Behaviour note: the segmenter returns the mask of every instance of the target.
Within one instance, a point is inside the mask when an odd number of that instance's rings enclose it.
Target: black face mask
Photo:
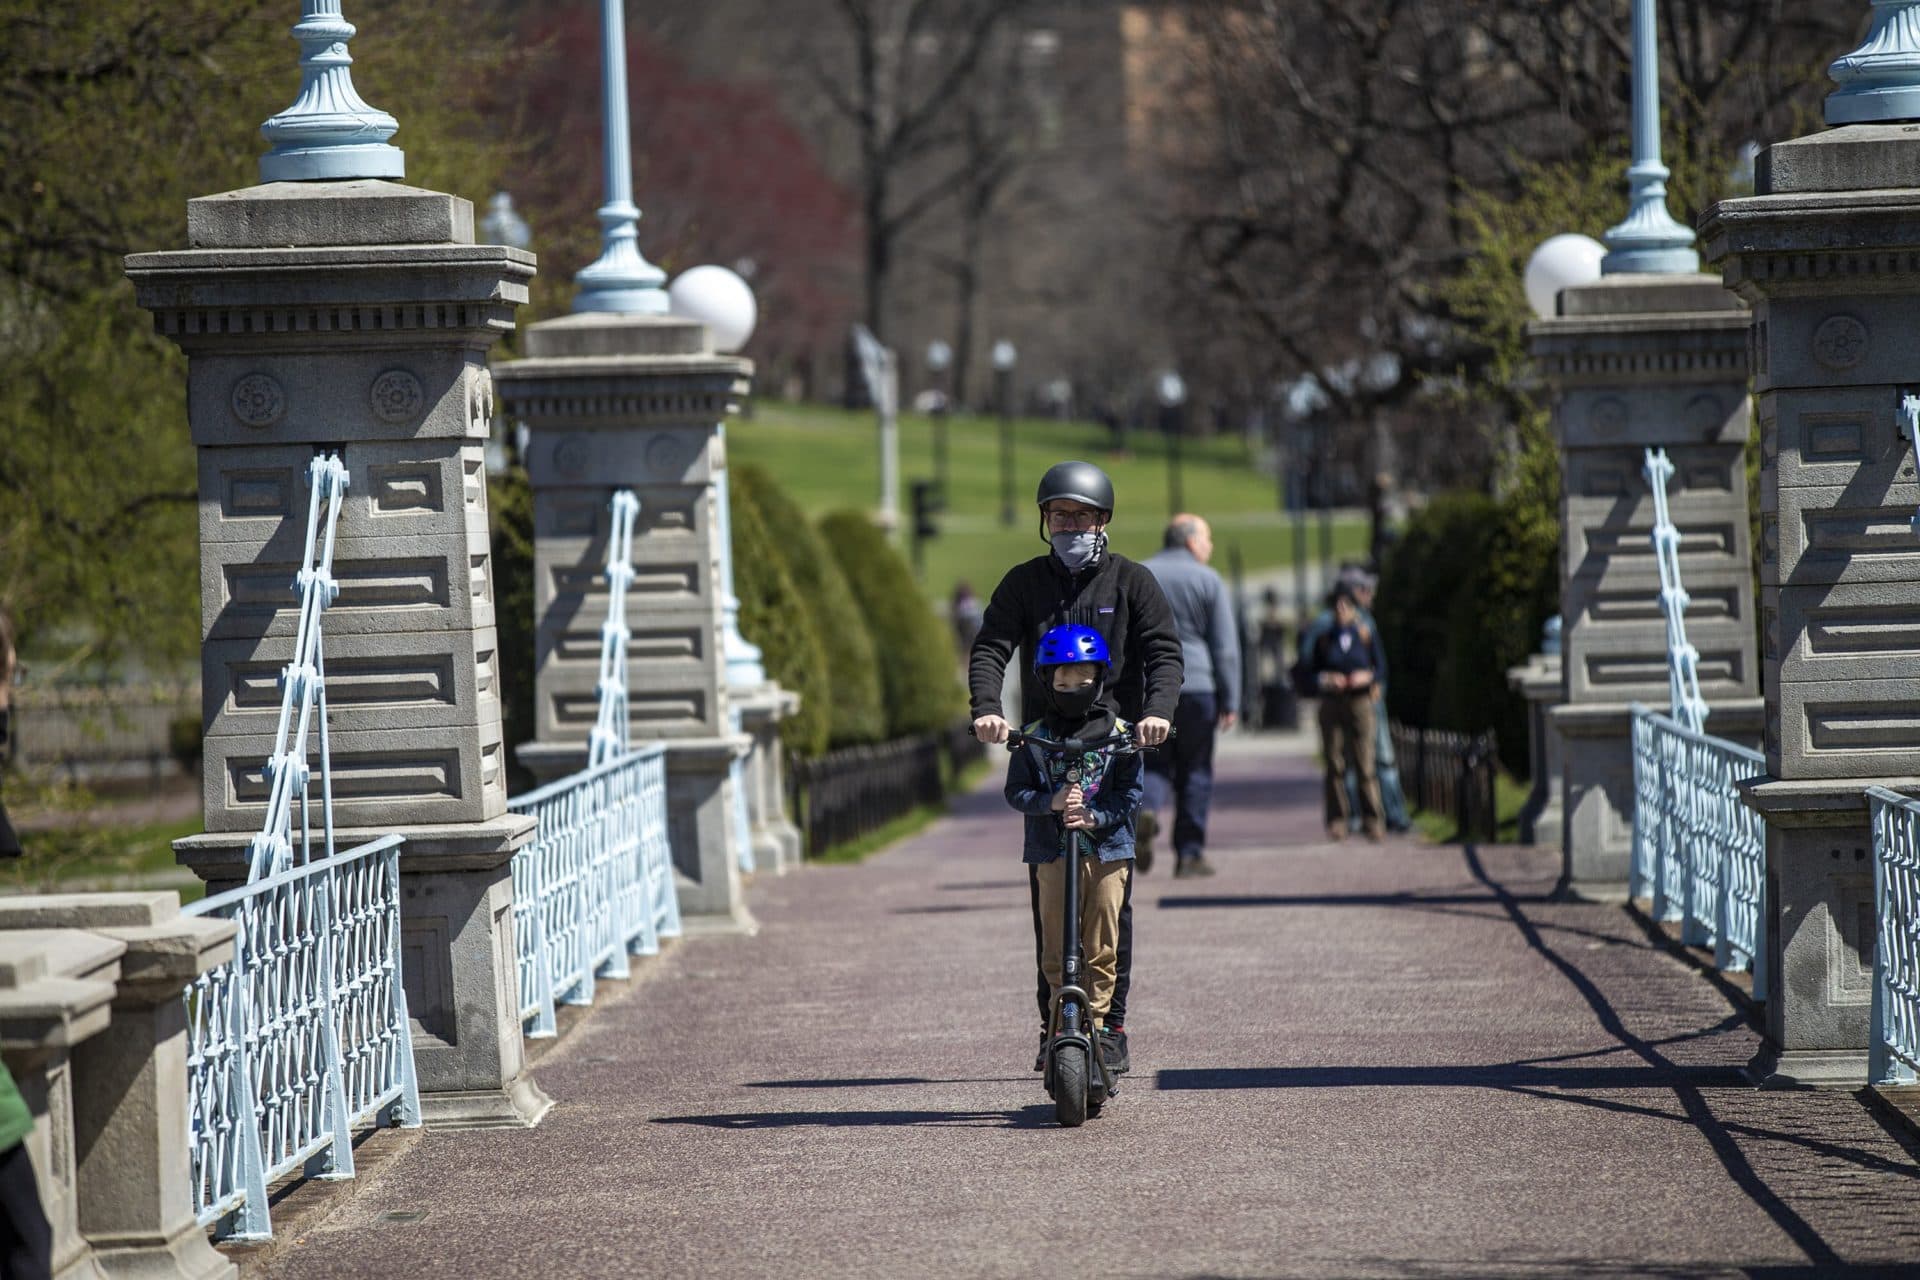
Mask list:
[[[1088,718],[1098,703],[1102,692],[1102,684],[1097,682],[1084,688],[1064,691],[1058,690],[1049,685],[1047,691],[1048,704],[1064,719],[1072,721],[1082,721]]]

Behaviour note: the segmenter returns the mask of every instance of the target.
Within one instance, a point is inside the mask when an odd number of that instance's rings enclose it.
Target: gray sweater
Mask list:
[[[1220,711],[1238,711],[1240,706],[1241,663],[1240,640],[1229,596],[1221,577],[1183,547],[1165,549],[1141,562],[1157,580],[1168,601],[1182,645],[1185,670],[1182,692],[1215,694]]]

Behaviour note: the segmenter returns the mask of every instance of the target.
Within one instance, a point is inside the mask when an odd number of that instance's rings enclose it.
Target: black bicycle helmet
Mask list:
[[[1111,480],[1101,468],[1085,461],[1065,461],[1050,467],[1043,476],[1038,486],[1036,504],[1043,508],[1049,501],[1062,500],[1076,501],[1102,510],[1111,515],[1114,509],[1114,490]]]

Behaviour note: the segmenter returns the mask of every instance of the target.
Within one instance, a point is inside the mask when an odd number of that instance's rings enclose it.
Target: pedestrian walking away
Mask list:
[[[1182,646],[1164,594],[1150,571],[1109,549],[1107,531],[1116,510],[1112,481],[1097,465],[1069,460],[1047,469],[1036,490],[1040,535],[1051,550],[1010,569],[990,596],[969,657],[969,687],[975,735],[986,743],[1004,743],[1010,730],[1000,692],[1008,665],[1019,653],[1022,667],[1030,670],[1040,639],[1055,626],[1080,625],[1099,633],[1109,653],[1107,696],[1118,717],[1133,723],[1141,744],[1155,747],[1166,740],[1178,705],[1182,676]],[[1117,927],[1115,983],[1102,1035],[1102,1053],[1117,1070],[1129,1063],[1125,1025],[1132,961],[1132,876],[1126,878]],[[1044,1020],[1052,987],[1045,975],[1039,879],[1033,867],[1028,868],[1036,952],[1036,999]],[[1022,683],[1020,724],[1038,720],[1045,712],[1046,691],[1031,679]]]
[[[1197,515],[1181,513],[1168,522],[1161,551],[1143,562],[1165,593],[1183,649],[1183,685],[1173,719],[1173,738],[1146,762],[1146,800],[1137,822],[1136,865],[1143,874],[1150,870],[1161,818],[1171,799],[1173,814],[1171,837],[1176,877],[1212,875],[1213,869],[1203,856],[1211,793],[1216,732],[1234,727],[1240,705],[1241,655],[1238,627],[1224,581],[1209,565],[1213,547],[1209,524]]]
[[[1373,698],[1374,675],[1379,663],[1379,633],[1362,621],[1351,585],[1341,585],[1331,599],[1335,626],[1316,637],[1310,664],[1320,694],[1319,717],[1325,763],[1325,815],[1329,839],[1337,841],[1347,836],[1352,809],[1344,778],[1350,769],[1359,776],[1358,815],[1368,839],[1379,840],[1385,832],[1374,758],[1375,706]]]

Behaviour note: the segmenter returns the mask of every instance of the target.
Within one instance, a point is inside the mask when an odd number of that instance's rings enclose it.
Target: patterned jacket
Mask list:
[[[1068,785],[1066,774],[1076,762],[1082,775],[1080,783],[1096,825],[1087,833],[1101,862],[1127,861],[1134,857],[1133,818],[1143,797],[1142,758],[1136,751],[1110,748],[1087,752],[1077,762],[1046,755],[1039,746],[1027,744],[1012,751],[1004,794],[1011,806],[1026,815],[1023,862],[1033,864],[1049,863],[1062,855],[1066,830],[1062,817],[1051,809],[1053,794]],[[1055,736],[1040,719],[1024,727],[1023,734],[1051,739]],[[1133,726],[1125,720],[1114,720],[1113,733],[1130,733]]]

